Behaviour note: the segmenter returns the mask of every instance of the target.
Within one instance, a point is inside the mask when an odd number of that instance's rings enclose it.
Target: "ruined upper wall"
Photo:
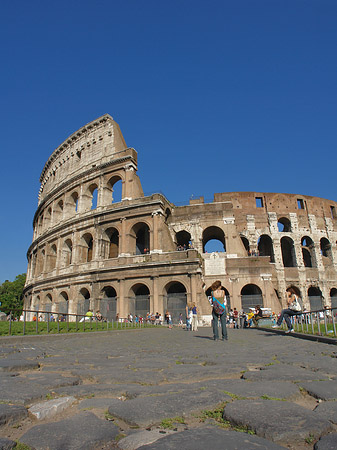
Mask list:
[[[39,203],[53,190],[59,186],[66,180],[72,178],[81,173],[99,164],[103,164],[114,158],[120,152],[126,148],[126,144],[123,137],[118,124],[113,119],[110,115],[106,114],[96,120],[89,123],[74,133],[61,144],[50,156],[43,169],[40,178],[41,185],[39,193]]]

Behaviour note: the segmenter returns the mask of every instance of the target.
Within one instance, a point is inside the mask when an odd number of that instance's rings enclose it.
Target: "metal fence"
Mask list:
[[[303,311],[291,317],[294,331],[300,333],[316,335],[323,336],[337,337],[336,331],[337,313],[337,308],[325,308],[311,311]],[[283,328],[286,325],[283,323]]]
[[[121,318],[117,321],[112,319],[96,317],[94,315],[91,317],[85,314],[57,313],[46,310],[33,310],[12,310],[7,317],[8,331],[8,335],[45,334],[93,331],[102,331],[132,328],[143,328],[150,325],[143,323],[143,321],[131,322],[126,318]],[[13,318],[13,314],[18,312],[21,314],[19,322]]]

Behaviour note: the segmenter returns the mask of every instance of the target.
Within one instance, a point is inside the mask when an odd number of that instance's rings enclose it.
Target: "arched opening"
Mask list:
[[[296,267],[296,259],[295,252],[294,243],[292,239],[288,237],[283,237],[281,240],[281,244],[282,258],[284,267]]]
[[[179,317],[181,313],[184,321],[186,317],[187,296],[185,287],[182,283],[174,281],[165,286],[166,295],[164,298],[164,302],[163,306],[164,312],[168,311],[170,312],[173,323],[179,323]]]
[[[55,222],[59,222],[62,220],[63,214],[64,205],[63,200],[59,200],[57,203],[55,208],[54,209],[54,218]]]
[[[63,247],[63,257],[64,265],[65,267],[71,264],[72,262],[72,252],[73,248],[72,246],[72,242],[70,239],[66,239],[64,242]]]
[[[89,186],[89,191],[91,195],[91,208],[89,209],[93,210],[97,208],[98,202],[98,188],[97,184],[93,184]]]
[[[248,313],[250,310],[250,308],[255,308],[255,306],[260,305],[258,306],[263,307],[263,298],[261,289],[257,285],[253,284],[248,284],[243,287],[241,291],[241,308],[244,312]]]
[[[92,261],[93,253],[93,238],[91,234],[87,233],[83,235],[82,240],[82,256],[81,261],[84,262],[88,262]]]
[[[321,290],[317,287],[315,287],[311,286],[308,290],[308,297],[310,305],[310,310],[312,311],[319,310],[323,309],[323,298]]]
[[[132,287],[131,291],[131,295],[129,299],[129,311],[133,316],[137,315],[139,317],[145,317],[150,311],[150,294],[149,290],[147,286],[139,283]]]
[[[307,267],[311,268],[312,267],[316,267],[316,262],[314,250],[314,244],[311,238],[306,236],[305,236],[301,239],[302,253],[304,266]]]
[[[81,288],[79,292],[79,299],[77,307],[77,313],[81,315],[84,315],[89,310],[90,306],[90,292],[85,288]]]
[[[231,298],[229,292],[225,287],[221,286],[221,291],[222,289],[225,293],[226,299],[226,311],[228,312],[231,308]],[[206,295],[207,297],[211,297],[212,293],[212,290],[210,286],[206,291]]]
[[[147,224],[143,223],[137,223],[132,229],[133,233],[132,234],[135,240],[135,252],[137,255],[149,253],[150,251],[150,230]]]
[[[46,271],[51,271],[55,269],[56,265],[57,255],[57,248],[55,244],[53,244],[52,246],[51,244],[50,251],[48,257],[48,270]]]
[[[241,240],[242,243],[246,251],[248,256],[250,255],[250,246],[249,241],[246,237],[242,236],[240,236]]]
[[[118,176],[114,176],[109,180],[108,185],[111,191],[111,202],[114,203],[121,202],[122,200],[122,191],[123,186],[122,179]]]
[[[278,231],[281,232],[291,232],[291,223],[289,219],[285,217],[283,217],[278,220]]]
[[[73,206],[73,210],[75,213],[78,212],[78,205],[79,197],[77,192],[73,192],[71,195],[71,198]]]
[[[270,236],[266,235],[261,235],[258,241],[258,246],[259,256],[269,256],[270,258],[270,262],[274,263],[275,261],[273,245],[273,242]]]
[[[102,290],[102,298],[100,302],[100,311],[103,317],[110,321],[115,320],[117,312],[117,294],[115,289],[111,286],[105,286]]]
[[[49,207],[45,216],[45,224],[44,222],[45,229],[48,229],[51,225],[52,211],[51,207]]]
[[[184,230],[177,233],[176,234],[176,238],[177,250],[186,250],[192,246],[191,243],[191,234]]]
[[[43,230],[44,222],[44,217],[45,216],[41,215],[38,223],[38,228],[39,234],[42,234]]]
[[[203,247],[203,253],[222,252],[226,252],[226,248],[225,237],[224,231],[220,228],[215,226],[207,227],[203,232],[203,237],[202,241]]]
[[[61,314],[66,314],[68,313],[69,301],[68,295],[66,291],[63,291],[60,293],[58,307],[58,312]]]
[[[108,252],[108,258],[114,258],[118,257],[119,253],[119,234],[117,229],[113,228],[108,228],[105,232],[109,243]]]
[[[334,309],[332,312],[332,313],[336,318],[337,314],[337,290],[336,288],[332,288],[330,291],[331,308],[335,308]]]
[[[46,312],[51,312],[52,310],[52,297],[50,293],[46,294],[43,309]],[[47,320],[47,313],[44,318],[44,320]]]
[[[323,264],[326,265],[331,265],[332,261],[332,250],[330,241],[326,238],[321,238],[320,243],[320,248],[322,256]]]

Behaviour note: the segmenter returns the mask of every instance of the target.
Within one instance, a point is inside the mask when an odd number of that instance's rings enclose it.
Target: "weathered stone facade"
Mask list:
[[[89,307],[113,319],[118,311],[119,317],[126,317],[130,312],[141,315],[151,312],[170,310],[175,318],[185,310],[186,303],[198,305],[200,314],[206,321],[210,313],[206,292],[213,281],[220,279],[227,291],[231,307],[246,309],[257,302],[278,312],[285,303],[284,290],[292,284],[297,287],[307,308],[337,303],[337,202],[303,195],[245,192],[215,193],[213,203],[204,203],[203,198],[191,200],[188,206],[176,206],[159,193],[145,197],[137,173],[137,151],[127,148],[119,127],[109,115],[105,115],[78,130],[51,154],[41,174],[38,207],[33,220],[34,231],[33,242],[28,251],[28,267],[25,291],[25,308],[59,312],[85,313]],[[222,243],[223,251],[206,254],[205,247],[211,239]],[[121,185],[121,199],[114,199],[114,190]]]

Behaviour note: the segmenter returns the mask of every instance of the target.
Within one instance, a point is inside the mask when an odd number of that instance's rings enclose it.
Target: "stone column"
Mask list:
[[[127,312],[126,314],[127,305],[125,305],[125,279],[122,279],[122,277],[119,281],[119,293],[117,299],[117,313],[119,313],[119,317],[121,318],[126,316]]]
[[[152,286],[152,295],[150,298],[150,312],[155,312],[159,311],[159,305],[158,286],[158,277],[151,277],[153,285]]]
[[[196,274],[189,274],[190,280],[191,300],[190,298],[191,302],[191,303],[197,305],[197,298],[196,281]]]
[[[120,218],[121,228],[121,230],[119,236],[119,256],[125,256],[129,255],[129,253],[127,247],[126,227],[126,218],[124,217],[122,218]]]
[[[124,167],[125,175],[125,179],[123,183],[122,190],[122,201],[127,200],[131,200],[133,197],[133,181],[136,168],[133,163],[130,163]]]
[[[150,231],[150,238],[152,234],[152,243],[151,241],[150,244],[151,253],[161,253],[162,250],[160,249],[159,240],[159,221],[162,214],[163,213],[159,210],[152,212],[152,220],[153,222],[152,233]]]

